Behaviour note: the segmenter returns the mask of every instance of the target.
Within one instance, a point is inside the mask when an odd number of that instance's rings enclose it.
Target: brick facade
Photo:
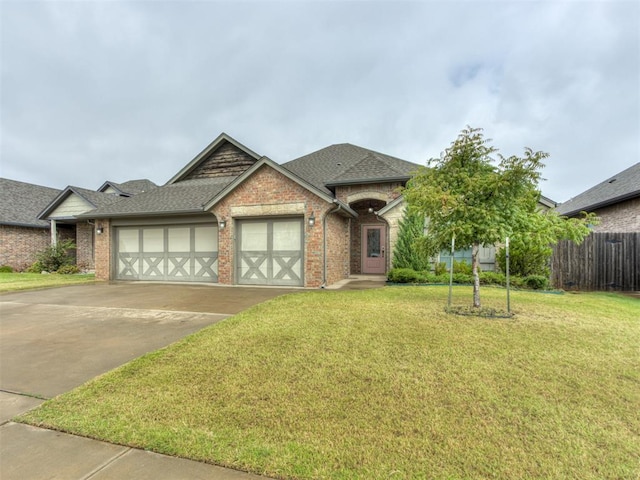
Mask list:
[[[50,230],[43,228],[35,228],[4,225],[0,225],[0,265],[7,265],[12,267],[16,271],[23,271],[35,262],[37,253],[43,250],[51,244]]]
[[[51,245],[51,234],[49,228],[18,227],[19,226],[0,225],[0,265],[7,265],[12,267],[17,272],[23,271],[31,266],[37,259],[37,254],[41,252]],[[57,224],[57,235],[58,241],[71,240],[75,242],[75,227],[72,225],[63,225]],[[72,256],[76,256],[77,252],[74,250],[69,252]]]
[[[76,255],[76,264],[81,271],[89,271],[94,270],[95,266],[94,259],[94,243],[95,229],[93,225],[85,222],[76,224],[76,237],[75,242],[77,246]]]
[[[251,176],[215,205],[211,212],[220,220],[224,220],[227,226],[219,231],[219,265],[218,269],[219,283],[226,284],[238,283],[234,277],[235,253],[235,220],[250,218],[263,218],[267,216],[304,216],[304,287],[320,287],[324,281],[324,253],[323,220],[326,214],[334,208],[333,204],[315,195],[295,182],[268,166],[263,166]],[[348,261],[347,241],[348,235],[348,221],[335,214],[330,214],[327,220],[328,231],[327,246],[329,263],[326,280],[334,282],[347,276],[346,265]],[[310,226],[307,221],[312,214],[316,219],[315,225]]]
[[[112,231],[110,223],[108,220],[96,220],[95,225],[96,229],[99,225],[103,230],[103,234],[95,234],[95,275],[97,280],[110,280],[112,268],[111,262],[112,256],[111,250],[113,242],[112,239]]]
[[[627,232],[640,232],[640,198],[635,198],[593,211],[600,217],[601,223],[594,228],[594,232],[616,232],[620,233]]]

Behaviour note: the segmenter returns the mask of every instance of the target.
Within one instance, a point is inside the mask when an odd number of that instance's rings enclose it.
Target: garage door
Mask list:
[[[205,224],[203,225],[177,225],[134,227],[117,227],[115,235],[117,279],[126,280],[187,281],[194,282],[218,282],[218,225]]]
[[[303,219],[240,220],[237,224],[237,253],[236,277],[239,284],[265,285],[303,286]]]

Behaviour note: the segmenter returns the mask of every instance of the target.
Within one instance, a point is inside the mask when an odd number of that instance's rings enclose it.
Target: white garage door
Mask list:
[[[303,219],[293,219],[245,220],[238,221],[236,275],[238,284],[266,285],[303,286]]]
[[[117,227],[115,235],[116,257],[116,278],[122,280],[146,280],[169,281],[218,282],[218,225],[203,224],[201,225],[177,225],[132,227]]]

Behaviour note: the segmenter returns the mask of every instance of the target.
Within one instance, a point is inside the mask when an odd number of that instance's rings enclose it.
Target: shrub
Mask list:
[[[441,275],[446,274],[448,270],[445,262],[440,262],[436,264],[435,263],[434,271],[435,275]]]
[[[73,258],[69,251],[76,249],[74,242],[68,240],[59,242],[46,248],[37,255],[37,262],[29,268],[31,269],[37,266],[41,267],[37,271],[31,273],[39,273],[43,271],[52,272],[58,271],[62,266],[71,265],[73,262]]]
[[[69,275],[74,274],[78,274],[80,271],[78,267],[74,265],[63,265],[58,269],[56,273],[61,274]]]
[[[396,283],[418,283],[419,274],[414,270],[410,268],[394,268],[389,271],[387,277],[389,281]]]
[[[424,247],[420,241],[424,236],[424,216],[409,208],[405,213],[404,218],[400,221],[397,241],[394,249],[393,260],[393,267],[412,269],[416,271],[423,271],[430,268],[430,263],[429,252]]]
[[[459,284],[472,284],[473,282],[473,277],[471,274],[459,273],[454,273],[453,276],[453,282]]]
[[[536,290],[549,289],[549,281],[548,277],[540,275],[529,275],[523,279],[524,287]]]
[[[552,253],[552,249],[545,245],[538,245],[532,242],[526,242],[514,236],[509,249],[509,267],[511,275],[524,277],[532,275],[545,276],[550,276],[550,271],[549,264]],[[496,255],[496,263],[502,272],[506,272],[506,248],[500,248]]]
[[[501,273],[490,271],[485,272],[480,272],[480,280],[481,284],[488,285],[497,285],[506,286],[506,276]]]
[[[11,266],[7,265],[4,265],[0,266],[0,273],[13,273],[14,271],[14,270]]]
[[[464,261],[458,261],[454,260],[453,263],[453,269],[454,275],[457,274],[472,275],[473,270],[472,269],[472,265]]]
[[[26,273],[42,273],[44,269],[43,268],[42,264],[38,261],[36,261],[30,266],[26,269],[25,270]]]

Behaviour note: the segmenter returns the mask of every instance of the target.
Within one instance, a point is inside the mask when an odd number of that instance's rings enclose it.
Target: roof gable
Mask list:
[[[56,189],[8,179],[0,178],[0,224],[41,228],[49,228],[49,222],[39,219],[38,214],[44,208],[60,193],[60,189]]]
[[[327,186],[345,183],[354,183],[354,180],[359,180],[365,183],[370,183],[374,181],[390,181],[399,177],[408,178],[420,165],[361,147],[346,143],[330,146],[286,163],[282,166],[326,192],[330,192]]]
[[[38,216],[41,219],[53,218],[60,219],[71,219],[102,206],[109,205],[120,201],[124,198],[108,193],[98,192],[78,187],[68,186],[54,199],[46,206]]]
[[[582,211],[592,211],[610,205],[633,198],[640,197],[640,162],[593,187],[562,204],[557,209],[558,213],[569,216],[574,215]]]
[[[241,174],[258,161],[260,156],[232,138],[224,133],[222,133],[190,162],[173,177],[167,183],[167,185],[176,183],[180,181],[204,178],[212,178],[236,176]]]
[[[109,193],[124,196],[132,196],[158,187],[155,183],[147,179],[140,179],[138,180],[132,180],[122,183],[118,183],[110,181],[106,181],[97,191],[103,193]]]
[[[274,162],[267,157],[262,157],[259,161],[231,182],[204,206],[204,210],[209,210],[244,182],[263,166],[268,166],[276,171],[327,202],[339,204],[343,211],[356,218],[358,214],[345,204],[335,199],[331,194],[319,189],[294,173]]]

